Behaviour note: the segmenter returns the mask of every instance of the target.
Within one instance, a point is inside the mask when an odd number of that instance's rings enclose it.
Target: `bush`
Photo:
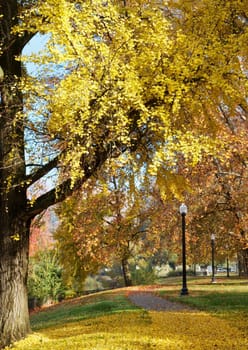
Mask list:
[[[137,264],[133,265],[130,266],[131,274],[131,278],[134,285],[147,284],[151,284],[155,282],[157,278],[157,277],[150,263],[144,260],[143,260],[142,264],[136,265]]]
[[[95,276],[89,275],[85,280],[84,285],[84,289],[85,291],[89,291],[102,290],[103,288],[102,283],[97,280],[97,276]]]
[[[30,258],[29,268],[28,283],[28,288],[29,304],[30,308],[41,305],[48,302],[52,302],[60,300],[64,298],[65,290],[62,280],[61,275],[61,267],[59,266],[56,252],[53,250],[45,250],[37,253],[34,257]]]
[[[170,272],[169,270],[167,277],[175,277],[182,276],[182,271],[180,270],[171,270]]]
[[[167,276],[168,277],[175,277],[182,276],[182,270],[172,270],[174,271],[170,271]],[[195,274],[196,273],[192,270],[187,270],[186,273],[188,276],[194,276]]]

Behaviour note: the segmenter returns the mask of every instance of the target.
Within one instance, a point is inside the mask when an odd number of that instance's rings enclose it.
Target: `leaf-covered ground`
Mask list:
[[[236,316],[235,325],[227,318],[223,318],[201,311],[167,312],[147,311],[133,307],[123,293],[119,294],[115,292],[101,295],[94,298],[83,299],[78,302],[68,303],[37,314],[33,316],[33,325],[38,330],[27,338],[14,345],[11,349],[20,350],[72,350],[76,349],[99,350],[142,350],[156,349],[161,350],[165,349],[176,350],[180,349],[187,350],[197,349],[201,350],[220,349],[227,350],[231,349],[240,350],[248,348],[247,320],[242,313]]]
[[[26,339],[18,343],[13,349],[26,350],[38,350],[42,349],[53,350],[83,349],[92,350],[110,350],[169,349],[173,350],[184,349],[197,349],[201,350],[220,349],[226,350],[233,349],[247,349],[248,345],[248,341],[243,333],[236,328],[230,326],[227,321],[219,319],[202,312],[191,313],[171,312],[123,312],[107,316],[103,316],[74,323],[70,323],[46,329],[30,336]]]

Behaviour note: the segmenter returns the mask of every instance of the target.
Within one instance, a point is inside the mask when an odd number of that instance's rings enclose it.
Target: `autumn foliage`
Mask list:
[[[31,220],[50,206],[62,201],[74,193],[100,170],[105,163],[118,158],[120,162],[132,162],[144,169],[144,173],[157,177],[161,188],[161,197],[166,198],[168,189],[181,198],[188,199],[182,188],[182,177],[178,177],[181,158],[186,170],[206,157],[214,157],[223,165],[218,170],[219,175],[233,170],[230,165],[237,163],[242,179],[241,188],[239,182],[240,176],[227,175],[228,187],[219,180],[218,187],[225,191],[225,207],[234,212],[234,233],[239,233],[241,244],[246,244],[246,220],[245,207],[239,208],[245,196],[236,197],[237,189],[244,189],[247,167],[246,152],[242,145],[246,137],[247,127],[245,120],[247,113],[247,72],[248,6],[247,1],[238,0],[166,0],[134,1],[70,0],[0,0],[0,61],[1,71],[0,82],[1,132],[0,145],[1,219],[0,252],[1,280],[0,309],[5,311],[0,317],[0,347],[8,344],[13,340],[24,337],[29,330],[26,290],[29,234]],[[48,39],[45,50],[25,58],[22,53],[25,46],[37,32],[43,35]],[[51,172],[57,176],[51,187],[31,199],[27,194],[34,185]],[[24,67],[27,62],[37,64],[36,75],[28,75]]]
[[[228,2],[219,6],[219,1],[184,2],[172,1],[150,1],[147,7],[142,1],[112,1],[106,6],[101,0],[76,2],[48,0],[44,2],[38,2],[37,7],[28,9],[22,13],[23,25],[21,31],[28,30],[32,32],[38,30],[42,33],[49,33],[49,39],[46,50],[43,55],[33,55],[29,60],[46,65],[42,76],[38,79],[25,79],[26,90],[31,87],[40,100],[46,103],[35,104],[32,113],[47,116],[47,125],[51,140],[57,138],[57,146],[62,153],[62,160],[74,182],[87,170],[82,168],[85,159],[103,156],[103,150],[117,156],[126,148],[137,150],[141,153],[152,153],[152,158],[146,158],[151,173],[156,174],[165,163],[169,169],[174,166],[176,154],[181,151],[189,162],[195,164],[201,157],[202,152],[213,153],[216,148],[216,139],[222,139],[217,143],[218,147],[228,140],[229,130],[222,112],[222,108],[233,114],[237,109],[246,110],[246,44],[247,34],[242,19],[245,15],[246,7],[242,2]],[[64,66],[64,75],[44,84],[44,75],[55,76],[58,63]],[[152,149],[147,147],[151,143]]]

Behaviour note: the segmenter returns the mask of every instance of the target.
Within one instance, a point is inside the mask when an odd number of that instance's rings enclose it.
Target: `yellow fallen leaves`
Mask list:
[[[86,320],[76,323],[72,323],[61,326],[43,330],[39,333],[32,334],[26,339],[17,343],[12,349],[24,350],[66,350],[82,349],[93,350],[139,350],[156,349],[161,350],[165,349],[176,350],[182,349],[185,350],[190,349],[205,350],[218,349],[229,350],[231,349],[240,350],[248,348],[248,340],[240,329],[231,326],[228,321],[210,315],[202,312],[143,312],[125,312],[107,316]]]

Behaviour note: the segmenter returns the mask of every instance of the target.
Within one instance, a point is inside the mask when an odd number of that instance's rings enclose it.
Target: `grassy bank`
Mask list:
[[[180,296],[180,278],[173,279],[164,284],[160,293],[161,296],[166,296],[168,299],[181,302],[201,310],[216,313],[234,313],[241,312],[248,313],[248,279],[241,279],[234,277],[236,278],[220,278],[216,280],[216,283],[210,283],[209,278],[188,278],[188,287],[189,295],[185,296]]]
[[[11,349],[22,350],[78,350],[82,349],[89,350],[141,350],[158,349],[179,350],[177,349],[190,350],[194,349],[201,350],[217,349],[226,350],[244,350],[248,348],[247,325],[247,300],[246,295],[248,286],[245,281],[226,281],[212,285],[204,279],[189,280],[189,286],[190,295],[186,297],[179,297],[180,285],[180,279],[169,279],[165,285],[160,287],[158,292],[171,299],[180,301],[201,309],[202,311],[197,310],[181,312],[150,312],[137,308],[130,303],[127,297],[129,289],[117,290],[110,292],[105,292],[68,301],[36,313],[31,316],[32,327],[35,332],[26,339],[15,344]],[[229,316],[236,313],[236,322],[230,322]],[[234,300],[236,293],[241,297]]]
[[[79,298],[64,302],[60,304],[50,307],[32,315],[31,316],[31,327],[34,331],[60,325],[67,323],[77,322],[88,319],[100,317],[105,315],[109,315],[117,313],[132,311],[138,309],[130,303],[123,293],[118,293],[114,292],[108,293],[103,292],[93,295]]]
[[[176,301],[183,303],[199,310],[208,312],[220,318],[228,320],[229,324],[242,330],[248,336],[248,279],[241,279],[236,277],[228,278],[221,277],[216,279],[216,283],[210,283],[210,278],[205,277],[203,278],[188,278],[188,285],[189,295],[185,296],[180,296],[180,278],[169,281],[169,283],[163,285],[163,289],[159,293],[160,295],[169,299],[169,300]]]

